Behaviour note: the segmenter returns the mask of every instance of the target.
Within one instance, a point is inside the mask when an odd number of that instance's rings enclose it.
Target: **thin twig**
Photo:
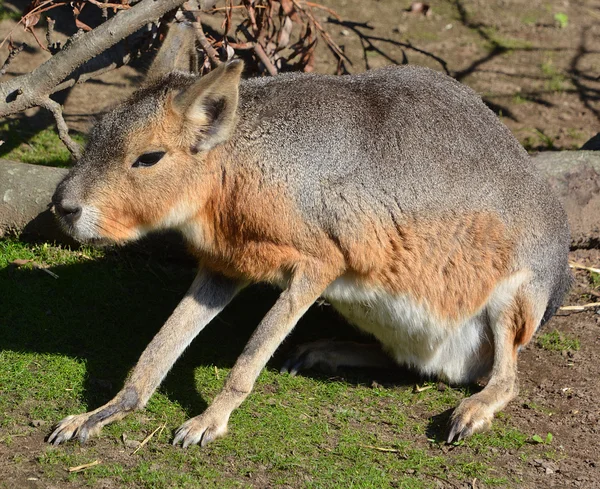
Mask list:
[[[70,467],[68,470],[69,473],[74,473],[79,472],[98,465],[102,463],[101,462],[100,460],[96,460],[90,463],[77,466],[73,467]]]
[[[0,70],[0,76],[3,76],[6,72],[10,64],[17,55],[22,52],[26,45],[27,44],[23,43],[11,49],[11,50],[7,58],[3,64],[1,69]]]
[[[157,428],[144,439],[140,444],[132,453],[132,455],[134,455],[149,442],[152,437],[160,430],[162,434],[162,432],[163,431],[166,425],[166,421],[165,423]]]
[[[81,146],[69,136],[68,127],[62,113],[62,109],[60,104],[49,98],[48,98],[40,105],[52,113],[56,121],[59,137],[64,144],[65,144],[75,159],[79,159],[81,152]]]
[[[303,8],[301,6],[296,0],[291,0],[296,9],[304,13],[315,27],[321,36],[325,41],[331,50],[340,58],[350,63],[350,61],[345,54],[329,34],[321,25],[310,11]]]
[[[600,307],[600,302],[595,302],[582,305],[563,306],[558,309],[562,311],[581,312],[586,311],[586,310]]]
[[[193,25],[196,31],[196,37],[198,42],[209,58],[214,67],[222,64],[218,53],[207,39],[202,26],[201,20],[199,14],[193,12],[189,10],[186,10],[191,13],[194,18]]]
[[[102,9],[112,8],[116,10],[123,9],[130,9],[131,7],[130,5],[126,4],[106,3],[100,2],[97,0],[87,0],[88,2],[101,8]]]
[[[253,49],[257,56],[262,61],[270,75],[274,76],[278,74],[278,70],[273,64],[265,52],[262,46],[258,43],[254,43]]]
[[[569,262],[569,267],[573,269],[584,270],[591,272],[600,274],[600,269],[598,268],[588,267],[575,262]]]
[[[402,450],[391,448],[380,447],[369,445],[362,445],[361,443],[360,447],[365,448],[371,449],[382,452],[397,453],[401,454],[401,457],[406,459],[409,457],[404,454]]]
[[[341,22],[342,18],[332,9],[320,4],[312,2],[308,1],[304,2],[307,6],[315,8],[324,10],[334,17],[337,20]]]
[[[55,25],[55,20],[49,17],[46,17],[47,23],[47,30],[46,34],[47,50],[53,54],[59,50],[60,50],[60,43],[55,44],[52,39],[53,37]]]
[[[29,18],[32,14],[39,14],[58,7],[66,5],[66,3],[64,2],[53,4],[54,0],[47,0],[41,4],[30,11],[19,20],[13,27],[2,41],[0,44],[0,49],[4,46],[5,42],[11,37],[14,30],[22,23]],[[33,32],[32,28],[28,29]],[[49,6],[46,8],[44,7]]]
[[[250,33],[246,27],[240,26],[242,31],[248,39],[248,40],[252,42],[252,47],[255,53],[259,59],[265,66],[265,67],[271,76],[274,76],[278,74],[278,71],[271,61],[261,45],[257,42],[255,37]]]
[[[58,275],[53,272],[49,270],[44,266],[36,262],[32,262],[32,266],[36,269],[40,270],[46,273],[55,279],[58,279],[59,277]]]
[[[458,486],[449,480],[436,475],[431,473],[426,472],[422,472],[422,474],[427,475],[425,476],[431,477],[438,480],[450,485],[455,488],[456,488],[460,487]]]

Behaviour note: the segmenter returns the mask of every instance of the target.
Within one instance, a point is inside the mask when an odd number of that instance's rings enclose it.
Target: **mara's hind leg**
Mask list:
[[[383,368],[391,368],[398,365],[386,354],[378,343],[366,344],[349,341],[321,340],[298,346],[291,354],[281,368],[281,373],[288,373],[295,376],[299,371],[317,367],[328,373],[334,373],[340,367]]]
[[[504,408],[518,393],[517,370],[517,356],[519,347],[528,343],[534,333],[541,318],[540,307],[536,307],[537,301],[533,301],[530,295],[525,293],[522,286],[510,301],[498,312],[489,309],[490,319],[494,342],[494,360],[491,375],[487,386],[480,392],[462,401],[460,405],[456,408],[451,418],[448,442],[457,441],[476,433],[488,430],[491,426],[494,414]]]

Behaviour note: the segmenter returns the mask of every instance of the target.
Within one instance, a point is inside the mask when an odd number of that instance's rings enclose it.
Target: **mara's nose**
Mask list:
[[[58,192],[52,197],[52,202],[54,206],[56,212],[59,216],[61,218],[71,225],[75,223],[81,216],[82,212],[82,208],[78,205],[65,199]]]

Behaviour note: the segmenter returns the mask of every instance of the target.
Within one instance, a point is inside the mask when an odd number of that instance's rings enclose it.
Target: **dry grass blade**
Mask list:
[[[98,465],[102,463],[100,460],[96,460],[90,463],[68,468],[68,472],[71,473],[76,473],[87,469]]]
[[[592,302],[594,303],[590,303],[582,305],[577,305],[559,307],[561,311],[582,312],[591,309],[600,307],[600,302]]]
[[[397,453],[401,454],[400,456],[404,458],[408,458],[403,452],[402,450],[392,448],[380,447],[369,445],[358,445],[362,448],[372,449],[377,451],[384,452],[393,453]]]
[[[600,268],[588,267],[575,262],[569,262],[569,267],[573,269],[582,270],[600,274]]]
[[[132,453],[132,455],[135,455],[139,450],[145,446],[156,433],[160,430],[161,434],[162,432],[166,426],[166,422],[165,422],[146,437],[140,444]]]

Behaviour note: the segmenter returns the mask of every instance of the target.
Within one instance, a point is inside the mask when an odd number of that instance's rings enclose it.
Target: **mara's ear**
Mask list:
[[[182,92],[175,96],[172,107],[184,118],[184,123],[195,136],[195,141],[192,146],[192,152],[205,151],[227,140],[233,132],[238,103],[239,85],[244,65],[241,60],[232,60],[219,66],[209,73],[203,76]]]
[[[147,74],[146,82],[150,82],[156,80],[173,71],[178,70],[189,72],[195,71],[198,61],[198,57],[195,44],[196,36],[194,27],[189,24],[183,23],[173,23],[170,27],[168,32]]]

